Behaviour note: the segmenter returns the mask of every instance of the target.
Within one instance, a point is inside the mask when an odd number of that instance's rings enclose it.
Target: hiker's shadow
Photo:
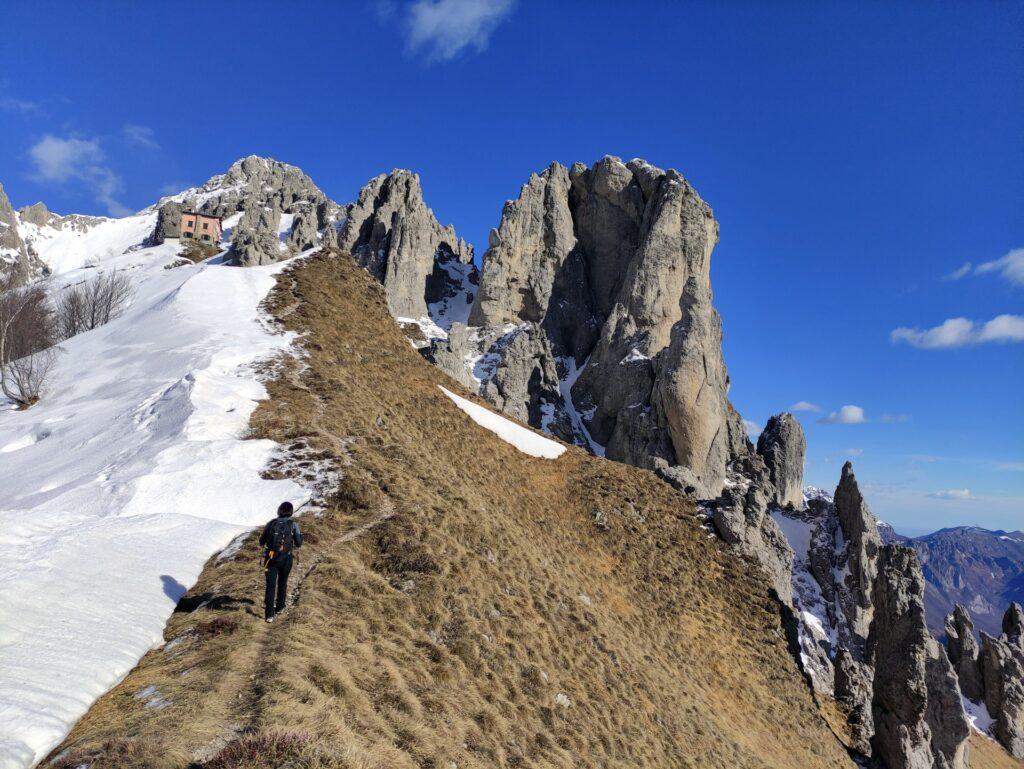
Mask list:
[[[163,587],[163,593],[177,604],[187,591],[186,587],[176,579],[169,575],[164,574],[160,577]]]

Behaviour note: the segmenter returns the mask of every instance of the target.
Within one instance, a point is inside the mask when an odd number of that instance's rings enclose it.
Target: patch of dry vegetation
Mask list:
[[[322,515],[302,520],[307,539],[295,570],[304,574],[294,607],[269,627],[260,618],[261,575],[254,534],[236,556],[210,562],[167,626],[167,646],[149,653],[122,683],[96,703],[59,749],[54,766],[238,769],[273,767],[388,769],[490,767],[853,767],[853,763],[822,718],[791,656],[764,577],[705,531],[687,499],[645,471],[591,457],[572,447],[556,461],[528,457],[469,420],[436,386],[457,387],[416,353],[392,322],[380,288],[345,256],[321,254],[296,264],[281,278],[267,305],[285,327],[305,334],[306,366],[282,365],[251,422],[253,435],[338,456],[345,475]]]

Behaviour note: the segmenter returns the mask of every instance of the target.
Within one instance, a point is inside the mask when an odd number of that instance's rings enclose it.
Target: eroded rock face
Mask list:
[[[361,191],[357,202],[347,207],[345,223],[338,235],[338,246],[348,252],[384,286],[392,314],[401,318],[419,319],[428,317],[428,285],[438,263],[452,262],[471,267],[473,256],[472,247],[456,236],[453,227],[442,227],[424,201],[418,175],[404,170],[397,170],[375,177]]]
[[[796,418],[787,412],[771,417],[757,441],[757,452],[764,459],[768,472],[776,491],[775,503],[781,506],[791,505],[795,508],[803,507],[803,468],[806,449],[806,441],[803,430]]]
[[[1019,603],[1013,602],[1007,609],[1002,622],[1002,631],[1008,642],[1024,649],[1024,610]]]
[[[31,258],[25,244],[18,231],[18,218],[5,193],[2,184],[0,184],[0,273],[15,286],[23,285],[31,278],[37,267]]]
[[[609,458],[648,468],[682,466],[705,493],[714,498],[723,488],[731,460],[749,450],[740,418],[727,401],[728,380],[721,352],[721,324],[712,304],[709,274],[711,252],[718,239],[718,227],[711,210],[678,172],[660,170],[642,161],[606,157],[590,168],[578,163],[570,169],[556,163],[529,178],[516,200],[506,203],[499,227],[491,233],[479,290],[469,318],[469,324],[486,328],[533,323],[541,328],[563,368],[580,372],[571,385],[571,402],[562,404],[567,414],[578,414],[577,443],[598,445]]]
[[[924,580],[917,557],[912,549],[891,544],[880,547],[872,592],[874,609],[867,645],[867,655],[874,665],[873,690],[873,714],[875,733],[871,741],[873,755],[879,758],[891,769],[966,769],[966,740],[970,729],[960,702],[960,692],[953,670],[944,652],[927,631],[924,604]]]
[[[836,654],[834,662],[834,689],[835,699],[846,708],[851,737],[851,747],[865,756],[872,756],[871,739],[874,733],[874,725],[872,707],[872,681],[873,671],[871,667],[855,660],[847,648],[843,647]]]
[[[318,245],[321,230],[332,229],[340,209],[298,168],[272,159],[250,156],[234,162],[226,174],[214,176],[203,185],[162,200],[156,206],[158,213],[156,226],[147,241],[150,246],[162,243],[167,237],[178,237],[182,211],[191,210],[225,219],[242,214],[231,230],[232,256],[242,266],[272,263]],[[282,234],[278,229],[284,215],[292,217],[291,226]]]
[[[167,239],[179,237],[180,231],[181,215],[185,209],[183,203],[172,200],[159,205],[157,220],[154,230],[147,240],[147,245],[153,246],[161,244]]]
[[[858,639],[866,638],[873,614],[872,592],[876,573],[876,558],[882,544],[876,521],[861,494],[854,475],[851,462],[846,462],[843,468],[840,481],[834,496],[834,507],[846,546],[845,565],[848,573],[845,582],[846,590],[841,592],[840,598],[852,635]]]
[[[751,482],[746,488],[736,485],[726,488],[720,497],[711,504],[713,522],[722,537],[761,565],[778,597],[788,605],[792,603],[793,593],[791,570],[793,551],[778,524],[768,513],[768,496],[763,485]]]
[[[1024,634],[1021,627],[1022,612],[1019,604],[1013,603],[1007,611],[1003,621],[1004,633],[997,639],[985,633],[981,634],[981,649],[979,657],[985,706],[994,720],[992,734],[1014,757],[1024,759]]]
[[[284,254],[278,232],[281,215],[279,211],[257,205],[246,210],[233,230],[231,252],[234,258],[240,266],[254,266],[274,263],[281,259]]]
[[[948,656],[957,675],[962,693],[971,700],[979,703],[983,698],[983,689],[979,659],[979,647],[974,634],[974,627],[967,611],[961,605],[957,604],[952,615],[946,618],[945,623]]]
[[[874,589],[874,621],[871,625],[868,646],[869,657],[874,660],[873,705],[875,733],[872,739],[873,754],[881,758],[890,769],[932,769],[934,761],[930,747],[931,732],[927,719],[928,697],[926,681],[926,664],[929,636],[926,629],[923,599],[924,583],[913,550],[887,544],[881,549]]]
[[[932,734],[932,752],[936,769],[969,769],[967,739],[970,732],[970,726],[964,713],[958,679],[942,645],[929,636],[925,663],[926,681],[928,696],[927,720]]]

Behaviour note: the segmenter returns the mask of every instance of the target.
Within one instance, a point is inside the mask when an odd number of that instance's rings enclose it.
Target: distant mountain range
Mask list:
[[[898,534],[887,524],[879,523],[879,530],[884,540],[912,546],[919,555],[926,581],[925,601],[928,624],[934,634],[941,639],[945,635],[943,620],[958,602],[969,611],[977,629],[995,636],[1001,634],[1000,622],[1007,605],[1013,601],[1024,602],[1024,531],[988,530],[974,526],[946,528],[927,535],[911,538]]]

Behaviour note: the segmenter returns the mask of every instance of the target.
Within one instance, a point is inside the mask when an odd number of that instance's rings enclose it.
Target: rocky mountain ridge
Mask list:
[[[265,264],[324,247],[348,251],[382,286],[393,317],[419,329],[414,345],[437,366],[506,413],[599,455],[650,470],[698,503],[719,535],[762,569],[778,601],[794,610],[800,663],[816,691],[836,698],[847,714],[852,750],[881,759],[892,769],[927,767],[965,769],[967,727],[956,670],[929,634],[925,620],[925,582],[918,559],[909,548],[884,542],[847,463],[834,495],[799,495],[806,442],[798,422],[789,414],[774,416],[754,447],[728,397],[729,382],[721,352],[721,322],[712,303],[709,260],[719,232],[712,211],[678,172],[606,156],[591,167],[554,165],[530,177],[517,200],[507,202],[478,272],[470,247],[438,222],[424,201],[418,177],[400,169],[371,180],[354,203],[344,207],[328,199],[299,168],[252,156],[201,186],[158,202],[149,244],[173,238],[181,211],[191,209],[224,217],[229,257],[242,266]],[[37,210],[13,216],[15,235],[47,213]],[[993,699],[1000,715],[1015,693]],[[31,256],[26,245],[15,260],[26,265]]]

